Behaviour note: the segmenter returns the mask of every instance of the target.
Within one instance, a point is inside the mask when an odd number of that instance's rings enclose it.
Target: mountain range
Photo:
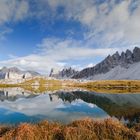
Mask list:
[[[49,77],[51,77],[59,79],[77,79],[96,80],[106,80],[132,79],[136,79],[134,80],[140,79],[140,49],[139,47],[135,47],[133,50],[133,51],[128,50],[128,49],[120,54],[117,52],[112,55],[108,55],[104,60],[92,67],[84,68],[83,70],[79,71],[75,70],[72,68],[65,68],[58,72],[54,72],[56,71],[54,69],[51,69],[51,71],[49,75]],[[0,79],[24,79],[33,77],[37,76],[41,76],[42,75],[37,72],[33,71],[23,71],[19,69],[16,67],[6,68],[8,67],[2,67],[4,68],[0,69]]]
[[[73,68],[65,69],[64,69],[58,73],[58,74],[53,75],[54,77],[57,75],[57,77],[66,78],[81,79],[98,80],[116,79],[140,79],[140,48],[138,47],[136,47],[132,50],[134,51],[131,51],[128,49],[120,54],[117,52],[112,55],[108,55],[105,59],[96,65],[95,66],[86,68],[80,71],[79,72],[72,69]]]
[[[111,56],[112,55],[108,55],[104,60],[93,67],[89,68],[86,68],[81,71],[72,77],[76,79],[81,78],[86,78],[94,80],[109,79],[140,79],[140,48],[136,47],[132,50],[134,51],[131,51],[127,49],[126,52],[123,52],[120,54],[117,52]]]

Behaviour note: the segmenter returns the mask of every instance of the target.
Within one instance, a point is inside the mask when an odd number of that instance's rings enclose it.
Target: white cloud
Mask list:
[[[29,7],[27,1],[20,0],[22,1],[16,0],[0,0],[0,25],[2,25],[9,22],[15,21],[19,21],[25,18],[26,15],[27,17]]]
[[[96,21],[94,18],[94,22],[93,26],[90,27],[94,29],[90,31],[95,37],[97,40],[100,39],[101,45],[101,46],[112,47],[116,45],[116,46],[121,47],[124,43],[125,41],[125,45],[129,46],[130,45],[134,45],[135,43],[139,43],[140,45],[139,35],[140,37],[140,5],[138,1],[137,5],[138,5],[136,9],[132,13],[129,8],[131,5],[132,4],[130,0],[125,0],[127,1],[122,1],[118,4],[114,4],[113,3],[112,8],[108,14],[101,13],[96,17],[98,17]],[[98,39],[98,33],[99,33],[102,32],[102,34],[101,34]],[[94,36],[90,36],[92,37],[89,39],[93,40]],[[108,8],[110,6],[109,2],[108,4]],[[97,38],[96,36],[97,34]]]
[[[131,18],[127,21],[126,26],[127,27],[123,29],[125,29],[125,33],[130,41],[140,42],[139,35],[140,37],[140,3],[139,6],[137,8],[130,17]]]
[[[123,49],[115,48],[98,48],[100,49],[95,48],[91,48],[87,46],[87,44],[80,41],[78,42],[75,40],[69,39],[63,40],[56,38],[45,38],[38,46],[39,48],[38,53],[30,55],[23,57],[17,57],[17,56],[11,59],[5,61],[1,61],[0,64],[2,66],[15,66],[24,69],[29,70],[33,70],[47,74],[50,72],[51,68],[56,68],[54,69],[59,70],[68,65],[67,62],[67,61],[71,61],[75,62],[79,60],[83,60],[83,61],[89,58],[93,58],[97,56],[100,57],[105,57],[109,54],[112,54],[117,51],[121,51]],[[79,69],[82,67],[84,67],[78,64],[77,65],[73,65],[74,68]],[[127,48],[123,48],[124,50]]]
[[[82,15],[81,14],[79,18],[80,20],[83,24],[92,26],[94,22],[95,17],[96,19],[97,13],[96,8],[94,7],[89,8],[85,9],[85,10]]]
[[[38,16],[41,20],[41,22],[52,20],[55,22],[56,18],[61,18],[64,20],[72,20],[80,22],[85,28],[85,33],[84,31],[86,41],[90,42],[93,44],[97,44],[101,47],[106,47],[122,45],[121,43],[128,45],[132,45],[138,43],[140,44],[139,38],[140,34],[140,0],[123,0],[117,3],[116,4],[116,0],[107,1],[107,0],[101,3],[97,3],[97,1],[89,0],[83,0],[81,3],[81,0],[40,0],[40,2],[33,0],[32,2],[28,1],[20,0],[22,1],[14,0],[0,0],[0,25],[9,22],[15,22],[20,21],[26,18],[31,16],[34,18],[38,19]],[[57,12],[59,7],[63,7],[65,10],[61,13]],[[134,10],[129,10],[132,9]]]
[[[21,0],[22,1],[16,0],[0,0],[0,40],[4,40],[6,39],[6,35],[12,32],[14,30],[7,24],[12,23],[12,24],[20,21],[21,21],[27,17],[28,17],[29,5],[27,1]]]
[[[122,45],[121,43],[128,45],[132,45],[138,43],[140,44],[139,38],[140,34],[140,0],[123,0],[117,3],[116,4],[116,0],[107,1],[107,0],[101,3],[97,3],[97,1],[89,0],[83,0],[81,3],[81,0],[40,0],[40,2],[33,0],[32,2],[28,1],[20,0],[22,1],[16,0],[0,0],[0,25],[9,22],[15,22],[20,21],[26,18],[31,16],[38,19],[38,16],[41,20],[41,22],[49,21],[50,20],[54,20],[58,18],[62,18],[64,20],[72,20],[80,22],[85,28],[85,32],[82,34],[85,34],[85,39],[93,44],[95,43],[102,47],[106,47]],[[59,7],[63,7],[64,11],[61,13],[57,12]]]
[[[6,39],[5,36],[13,31],[11,28],[6,27],[2,27],[1,29],[0,27],[0,40],[5,40]]]
[[[94,17],[95,19],[96,13],[96,7],[94,5],[95,2],[92,0],[83,0],[81,3],[81,0],[73,0],[69,1],[63,0],[48,0],[46,1],[53,10],[53,11],[57,11],[56,9],[61,6],[64,7],[64,11],[63,16],[67,19],[72,19],[77,20],[81,22],[86,24],[90,24],[93,20]]]
[[[11,9],[13,9],[11,5],[15,4],[12,2],[10,6],[10,2],[9,4],[7,0],[1,0],[0,3],[0,24],[2,24],[8,21],[10,20],[8,19],[11,19],[12,14],[11,16],[12,12],[11,11],[10,13]]]
[[[98,4],[95,2],[97,1],[89,0],[41,0],[38,3],[38,0],[34,0],[34,5],[29,5],[28,1],[20,0],[22,1],[14,0],[0,0],[0,25],[10,22],[17,22],[22,20],[31,15],[35,18],[39,17],[42,21],[51,19],[46,16],[52,16],[54,23],[56,18],[63,18],[63,20],[72,20],[80,22],[83,28],[85,27],[85,31],[83,29],[84,39],[79,41],[72,39],[48,38],[43,39],[39,45],[38,43],[39,50],[39,54],[33,54],[23,57],[8,59],[10,60],[0,62],[0,65],[18,66],[22,68],[35,70],[43,72],[47,72],[53,67],[59,69],[66,65],[68,60],[73,61],[90,58],[98,56],[102,56],[104,57],[117,51],[121,51],[125,49],[135,47],[132,45],[139,45],[140,43],[139,36],[140,38],[140,1],[136,0],[134,4],[132,0],[123,0],[116,4],[114,0],[109,1],[107,0],[102,3]],[[58,14],[58,7],[64,7],[64,12]],[[8,33],[8,30],[0,33],[0,38],[4,38],[4,35]],[[130,11],[130,9],[133,5],[133,10]],[[31,7],[35,7],[33,12]]]
[[[49,56],[54,60],[64,60],[84,58],[99,56],[106,56],[107,54],[112,53],[112,49],[108,48],[104,49],[104,48],[99,49],[91,48],[86,43],[82,41],[78,41],[73,39],[66,39],[64,40],[56,38],[45,38],[47,39],[43,39],[42,43],[38,45],[41,51],[39,52]],[[115,48],[113,51],[114,52]]]
[[[28,4],[26,1],[21,1],[17,6],[16,12],[14,18],[15,21],[19,21],[24,19],[28,14],[29,5]]]
[[[119,46],[121,47],[124,43],[125,41],[125,45],[132,45],[138,43],[140,44],[139,35],[140,37],[140,2],[139,0],[133,1],[135,0],[123,0],[117,3],[116,4],[116,0],[107,1],[109,0],[107,0],[102,3],[98,4],[94,1],[90,0],[83,0],[81,3],[81,0],[73,0],[69,1],[63,0],[56,1],[58,0],[47,0],[50,6],[53,10],[53,11],[57,11],[56,9],[61,6],[64,7],[64,11],[63,15],[66,19],[78,21],[83,25],[87,26],[89,30],[88,31],[85,35],[86,39],[94,44],[94,42],[98,42],[96,43],[102,47]],[[58,16],[57,13],[56,16]]]

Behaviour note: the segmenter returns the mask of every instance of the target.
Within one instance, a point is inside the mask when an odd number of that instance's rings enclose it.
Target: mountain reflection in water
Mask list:
[[[21,89],[5,89],[0,91],[0,112],[1,114],[0,119],[0,123],[6,123],[17,124],[21,122],[34,122],[46,119],[52,121],[59,121],[65,123],[67,123],[74,120],[79,119],[86,117],[91,117],[95,119],[102,119],[110,117],[116,118],[120,120],[121,121],[126,122],[130,124],[139,122],[140,118],[140,94],[108,94],[98,93],[83,91],[58,91],[50,93],[51,92],[46,92],[46,94],[34,94],[28,93],[24,91]]]

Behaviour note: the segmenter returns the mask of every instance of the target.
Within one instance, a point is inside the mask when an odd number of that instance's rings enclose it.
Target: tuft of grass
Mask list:
[[[82,120],[78,120],[66,125],[65,125],[58,123],[53,122],[43,121],[37,124],[31,124],[25,123],[21,124],[15,128],[14,128],[9,131],[8,131],[1,136],[0,140],[13,140],[11,139],[18,140],[136,140],[140,139],[140,135],[134,130],[136,129],[130,129],[128,128],[118,121],[110,119],[107,119],[103,121],[97,121],[90,119],[84,119]]]
[[[10,126],[6,126],[2,125],[1,127],[0,125],[0,137],[1,137],[6,133],[12,129]]]
[[[132,127],[136,132],[140,132],[140,123],[138,123],[133,126]]]

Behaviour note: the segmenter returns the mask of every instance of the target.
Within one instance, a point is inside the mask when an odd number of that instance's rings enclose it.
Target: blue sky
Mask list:
[[[0,0],[0,67],[5,66],[9,67],[16,66],[22,69],[29,69],[48,74],[51,68],[58,70],[63,68],[71,66],[77,69],[81,69],[88,66],[92,66],[96,64],[105,58],[108,54],[112,54],[116,51],[122,52],[128,49],[132,50],[134,46],[139,46],[140,42],[139,36],[140,36],[140,0],[25,0]]]

